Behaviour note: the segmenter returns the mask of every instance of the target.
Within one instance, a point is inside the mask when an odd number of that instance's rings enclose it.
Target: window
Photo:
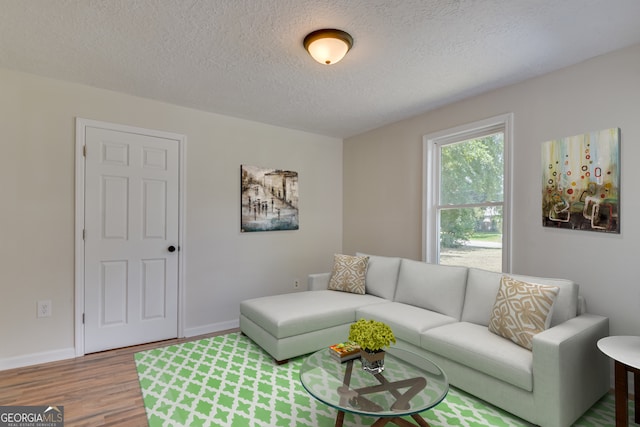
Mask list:
[[[510,272],[510,155],[512,115],[508,114],[424,136],[423,258],[428,262],[450,265],[461,265],[499,272]]]

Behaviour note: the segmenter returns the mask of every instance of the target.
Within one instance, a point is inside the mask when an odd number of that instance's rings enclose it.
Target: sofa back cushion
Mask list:
[[[579,288],[577,284],[569,280],[510,274],[492,272],[474,268],[469,269],[464,307],[462,313],[462,321],[488,326],[493,306],[496,300],[502,276],[506,275],[520,281],[536,284],[558,286],[559,290],[553,308],[550,326],[554,326],[576,316],[578,307],[578,294]]]
[[[365,253],[356,253],[357,256],[366,256],[369,258],[366,276],[366,293],[392,301],[395,294],[398,275],[400,267],[401,259],[397,257],[388,257],[364,254]]]
[[[465,292],[468,268],[464,267],[431,264],[402,258],[395,297],[395,301],[420,307],[452,317],[460,319],[465,296]]]

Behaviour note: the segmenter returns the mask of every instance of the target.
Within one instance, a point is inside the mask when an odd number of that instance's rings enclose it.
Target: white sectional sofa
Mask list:
[[[314,274],[309,277],[309,291],[264,297],[243,301],[240,307],[240,327],[242,332],[256,342],[279,362],[308,353],[347,339],[350,324],[360,318],[374,319],[386,322],[391,326],[397,339],[397,346],[427,358],[439,365],[448,376],[450,384],[537,425],[545,427],[568,427],[609,390],[610,370],[608,359],[597,350],[596,342],[609,334],[608,318],[584,312],[585,302],[578,294],[578,285],[569,280],[510,275],[521,281],[559,287],[549,328],[534,336],[532,350],[528,350],[488,330],[490,317],[503,274],[470,268],[435,265],[412,260],[369,255],[366,277],[366,294],[361,295],[327,289],[331,273]]]

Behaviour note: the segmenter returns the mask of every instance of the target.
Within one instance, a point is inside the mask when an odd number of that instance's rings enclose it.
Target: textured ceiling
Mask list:
[[[458,100],[576,63],[613,50],[640,43],[640,1],[636,0],[0,0],[0,67],[7,68],[126,93],[203,110],[336,137],[348,137]],[[346,30],[354,37],[354,47],[341,62],[332,66],[319,65],[304,50],[301,42],[307,33],[326,26]]]

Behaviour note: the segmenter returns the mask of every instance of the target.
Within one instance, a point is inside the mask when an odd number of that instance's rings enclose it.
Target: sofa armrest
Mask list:
[[[316,274],[310,274],[308,277],[308,289],[312,291],[320,290],[324,290],[328,289],[328,285],[330,280],[331,273],[318,273]]]
[[[547,421],[540,424],[547,426],[568,426],[610,389],[610,366],[607,357],[600,352],[597,347],[598,340],[609,335],[609,318],[586,313],[563,322],[533,337],[533,359],[534,393],[535,399],[540,408],[554,408],[543,414]]]

